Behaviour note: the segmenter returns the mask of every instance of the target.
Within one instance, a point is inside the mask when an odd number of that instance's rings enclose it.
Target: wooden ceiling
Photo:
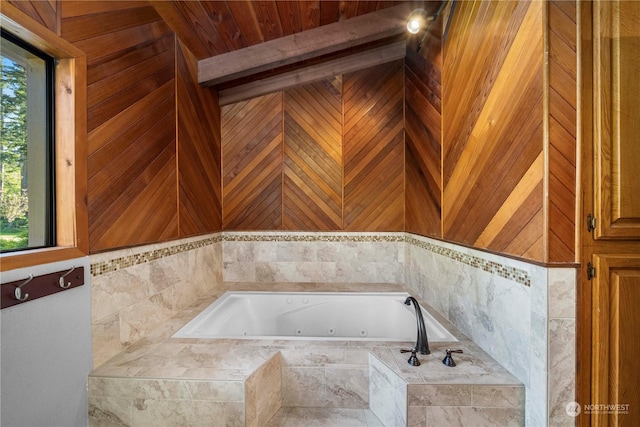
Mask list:
[[[412,3],[405,1],[328,1],[323,0],[307,1],[289,1],[275,0],[257,1],[149,0],[155,9],[176,33],[182,42],[198,60],[230,52],[311,29],[391,7],[403,3]]]

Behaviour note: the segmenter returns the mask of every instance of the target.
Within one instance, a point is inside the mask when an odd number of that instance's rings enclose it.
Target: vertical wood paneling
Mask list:
[[[344,229],[351,231],[404,231],[404,132],[403,97],[404,69],[402,61],[396,61],[391,63],[348,74],[343,77],[344,121],[343,131],[344,171]]]
[[[452,20],[444,50],[443,97],[443,235],[445,239],[527,258],[543,260],[544,250],[543,173],[543,51],[542,2],[459,2]]]
[[[282,93],[277,93],[222,107],[223,208],[223,228],[235,230],[276,230],[282,227],[282,192],[283,110]]]
[[[283,36],[284,35],[278,12],[278,9],[274,1],[264,1],[260,0],[251,2],[258,23],[265,41],[272,40]]]
[[[284,151],[283,228],[290,230],[342,230],[342,83],[340,77],[298,87],[286,91],[284,97],[284,106],[285,144]]]
[[[318,27],[320,24],[320,0],[299,0],[299,10],[301,18],[301,26],[303,31],[306,30]]]
[[[57,6],[58,0],[54,1],[32,0],[9,0],[8,2],[37,22],[41,24],[48,29],[55,33],[58,33],[58,8]]]
[[[197,59],[179,43],[177,50],[177,82],[178,152],[179,220],[179,231],[181,237],[219,231],[222,225],[221,192],[221,158],[220,113],[216,88],[202,87],[197,83]]]
[[[61,34],[87,53],[88,71],[87,86],[89,239],[91,252],[164,240],[178,237],[176,161],[175,90],[174,71],[175,55],[173,34],[151,7],[137,3],[61,2]]]
[[[441,94],[442,44],[440,35],[442,31],[442,17],[433,26],[419,54],[416,50],[418,40],[411,40],[408,46],[405,61],[405,92],[406,190],[405,201],[406,230],[415,233],[427,236],[441,237]]]
[[[577,123],[576,114],[577,92],[576,15],[576,1],[557,1],[553,0],[548,5],[549,80],[549,109],[548,118],[549,122],[548,209],[548,262],[574,262],[576,255],[575,249],[576,215],[575,209],[576,191],[576,133]]]

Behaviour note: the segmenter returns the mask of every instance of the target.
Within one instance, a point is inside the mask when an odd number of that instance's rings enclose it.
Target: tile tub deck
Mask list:
[[[417,300],[443,325],[458,338],[459,343],[430,343],[431,355],[418,355],[422,365],[414,368],[406,362],[409,354],[400,354],[400,348],[413,348],[414,342],[396,342],[198,339],[171,338],[172,334],[198,314],[226,290],[251,291],[322,291],[335,292],[396,291],[411,292],[402,285],[376,284],[289,283],[225,283],[226,288],[201,299],[95,370],[89,377],[89,417],[91,426],[114,425],[143,426],[149,425],[270,426],[309,424],[337,426],[335,417],[344,414],[345,425],[425,426],[430,425],[524,425],[524,386],[496,362],[423,301]],[[454,369],[441,364],[447,347],[463,349],[464,353],[454,355],[457,365]],[[319,424],[319,419],[330,420]]]

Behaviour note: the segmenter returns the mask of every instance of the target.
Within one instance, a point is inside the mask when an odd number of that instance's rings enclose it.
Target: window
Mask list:
[[[55,194],[55,218],[53,208],[49,206],[49,217],[41,217],[49,226],[47,233],[48,242],[39,247],[34,245],[28,250],[4,250],[0,255],[0,272],[87,256],[89,251],[87,196],[87,58],[84,52],[29,17],[10,2],[2,1],[0,12],[0,24],[2,30],[15,35],[19,35],[21,40],[53,58],[51,62],[55,72],[51,87],[54,94],[49,100],[55,108],[55,116],[51,107],[49,111],[50,136],[54,138],[53,145],[49,151],[50,157],[49,194],[53,201]],[[29,212],[29,229],[34,219]],[[5,50],[3,39],[2,53]]]
[[[54,59],[16,38],[3,30],[1,45],[1,99],[0,180],[0,251],[4,252],[55,246],[55,241],[54,152],[54,126],[53,89]]]

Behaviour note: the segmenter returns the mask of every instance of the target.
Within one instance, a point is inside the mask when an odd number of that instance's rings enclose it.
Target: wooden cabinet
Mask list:
[[[594,97],[594,158],[595,210],[596,224],[595,239],[640,239],[640,78],[640,4],[636,1],[600,1],[593,4],[594,63],[593,67]]]
[[[592,282],[593,308],[592,315],[594,350],[592,357],[592,389],[591,404],[596,405],[592,411],[592,426],[640,426],[640,358],[638,354],[640,339],[640,255],[623,254],[597,255],[592,256],[597,273]]]
[[[597,1],[581,3],[581,48],[582,196],[582,246],[581,257],[582,271],[578,294],[578,390],[576,400],[581,404],[580,426],[640,426],[640,257],[640,78],[640,1]],[[595,215],[595,229],[589,231],[587,214]]]

